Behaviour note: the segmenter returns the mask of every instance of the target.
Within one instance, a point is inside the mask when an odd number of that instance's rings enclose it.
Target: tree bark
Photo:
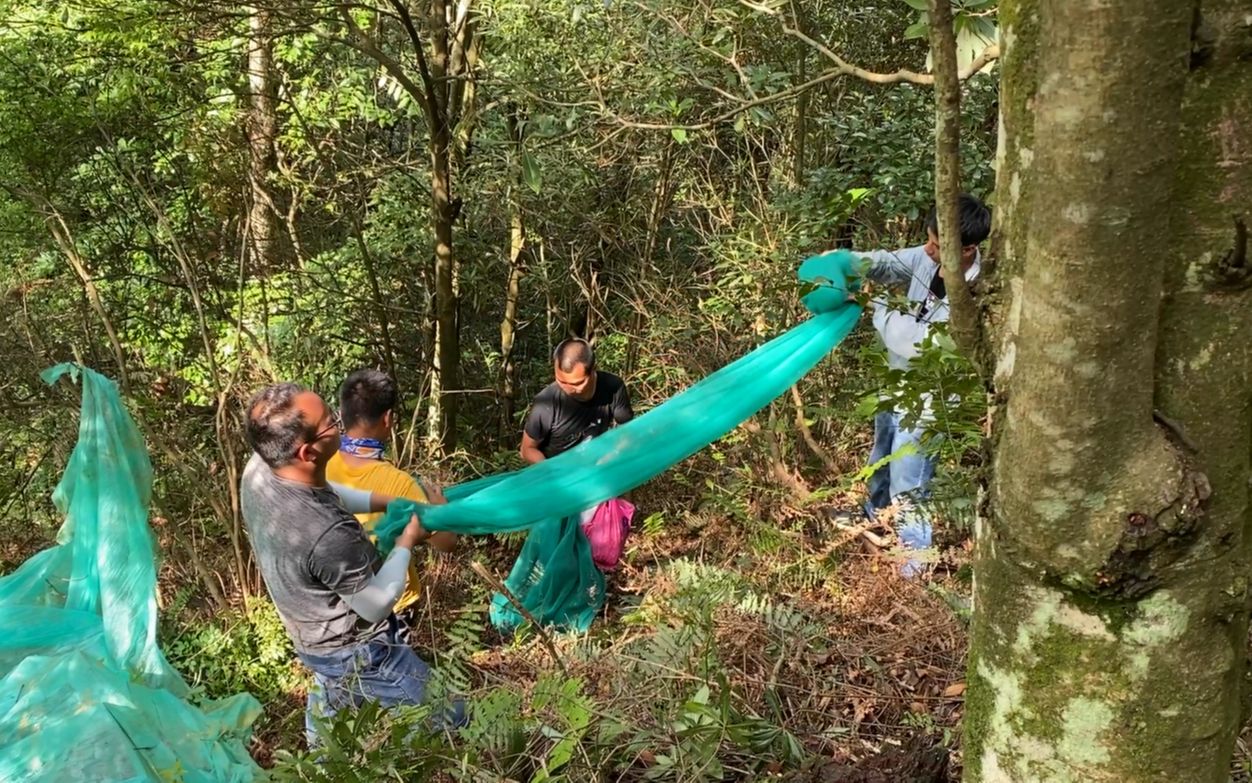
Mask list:
[[[273,75],[273,47],[271,31],[270,11],[256,7],[249,15],[248,69],[249,107],[246,117],[246,128],[249,145],[249,170],[250,202],[248,218],[248,234],[254,265],[264,273],[278,266],[278,214],[269,186],[269,178],[277,170],[276,140],[278,129],[276,106],[276,85]]]
[[[429,15],[431,45],[430,74],[432,85],[430,96],[433,112],[429,144],[432,166],[432,214],[435,238],[435,311],[436,349],[435,374],[437,394],[432,392],[430,431],[433,446],[442,454],[449,454],[456,447],[456,426],[460,369],[459,332],[457,324],[458,304],[456,293],[453,242],[454,210],[452,200],[452,140],[450,88],[447,78],[449,62],[449,29],[448,8],[445,0],[432,0]]]
[[[1214,37],[1203,65],[1188,67],[1194,9],[1168,0],[1100,4],[1070,0],[1010,0],[1001,6],[1004,56],[998,232],[997,399],[1008,399],[993,421],[994,456],[987,514],[979,515],[965,747],[966,781],[1225,781],[1239,725],[1248,626],[1247,543],[1252,413],[1248,390],[1252,317],[1247,260],[1240,258],[1232,214],[1246,219],[1252,188],[1247,128],[1252,127],[1252,71],[1241,57],[1247,3],[1231,0],[1204,3],[1204,21]]]
[[[525,226],[519,196],[515,193],[509,203],[510,217],[509,271],[506,287],[504,313],[500,325],[502,376],[500,437],[507,442],[517,437],[512,430],[517,394],[516,374],[517,370],[514,358],[520,290],[520,283],[525,271],[522,256],[526,243]],[[520,193],[522,183],[523,133],[515,109],[507,115],[506,120],[510,141],[514,143],[517,156],[518,175],[514,182],[514,189]]]
[[[980,327],[972,293],[965,279],[961,261],[961,244],[958,202],[960,191],[960,88],[951,4],[949,0],[930,0],[930,35],[935,82],[936,130],[935,198],[942,270],[950,303],[951,316],[949,325],[951,337],[980,371],[986,364]]]

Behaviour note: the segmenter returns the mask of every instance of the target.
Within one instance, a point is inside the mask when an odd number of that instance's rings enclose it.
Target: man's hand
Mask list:
[[[417,514],[413,514],[409,522],[399,536],[397,536],[395,544],[398,547],[403,547],[412,550],[416,544],[421,542],[430,537],[430,533],[423,528]]]
[[[448,553],[455,551],[457,544],[457,534],[445,531],[428,532],[425,542],[437,552]],[[419,480],[419,484],[427,499],[427,503],[431,505],[446,505],[448,501],[444,495],[442,489],[438,485]]]
[[[441,489],[438,485],[419,480],[419,485],[427,499],[426,502],[430,505],[444,505],[448,502]]]

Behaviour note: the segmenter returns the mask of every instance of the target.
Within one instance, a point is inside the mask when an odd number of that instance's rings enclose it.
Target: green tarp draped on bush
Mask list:
[[[120,401],[114,383],[90,370],[62,364],[43,373],[48,384],[68,374],[82,382],[82,408],[78,441],[52,500],[65,518],[54,546],[31,557],[17,571],[0,579],[0,782],[73,781],[223,783],[253,780],[259,773],[245,746],[260,705],[247,693],[197,707],[187,702],[190,688],[166,660],[157,644],[156,570],[154,544],[147,520],[153,472],[141,437]]]
[[[641,416],[552,459],[513,472],[486,477],[447,489],[447,505],[432,506],[396,500],[376,528],[381,549],[388,550],[415,510],[426,528],[466,534],[489,534],[531,529],[505,586],[538,622],[585,631],[603,603],[604,580],[591,558],[589,545],[578,524],[579,511],[633,489],[728,433],[786,391],[828,354],[854,328],[862,308],[847,297],[857,287],[861,262],[849,251],[835,251],[807,259],[798,270],[799,279],[813,289],[802,298],[812,317]],[[493,598],[492,620],[498,627],[512,628],[522,619],[504,595]]]

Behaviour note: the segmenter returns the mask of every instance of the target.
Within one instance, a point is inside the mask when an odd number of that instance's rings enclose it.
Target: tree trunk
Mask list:
[[[452,200],[452,117],[454,109],[450,104],[450,87],[447,79],[449,64],[449,8],[443,0],[433,0],[429,13],[432,56],[430,62],[432,93],[430,97],[434,115],[430,124],[430,148],[432,163],[432,211],[435,239],[435,310],[436,344],[435,381],[432,385],[430,431],[432,443],[441,454],[449,454],[455,447],[460,367],[459,336],[457,324],[458,305],[455,282],[455,260],[453,250],[453,227],[456,216]]]
[[[956,343],[971,359],[977,368],[985,367],[980,329],[972,293],[965,280],[961,262],[961,243],[958,201],[960,190],[960,84],[958,78],[957,57],[950,0],[931,0],[931,20],[930,35],[935,85],[936,129],[935,199],[941,255],[941,271],[946,281],[950,310],[949,332]]]
[[[274,79],[270,11],[258,8],[251,11],[249,18],[248,70],[249,104],[246,121],[250,157],[249,180],[251,197],[248,218],[248,233],[254,266],[263,272],[274,269],[278,262],[278,215],[269,186],[269,178],[277,167],[275,142],[278,129],[276,106],[276,85]]]
[[[796,97],[792,147],[792,183],[798,188],[804,188],[807,180],[807,144],[809,132],[809,122],[810,90],[805,90]],[[808,45],[801,42],[797,45],[796,74],[793,78],[793,86],[805,84],[809,78],[807,63],[812,51]],[[808,10],[801,2],[793,5],[795,26],[803,35],[809,35],[811,31]]]
[[[500,433],[501,439],[507,442],[516,437],[512,430],[517,398],[516,369],[514,358],[520,285],[524,272],[522,257],[526,241],[524,222],[519,196],[515,194],[510,200],[510,223],[509,272],[506,287],[505,307],[500,329],[502,366],[501,421]],[[515,110],[506,117],[510,140],[514,143],[517,154],[518,175],[515,181],[515,188],[520,192],[523,177],[521,173],[523,148],[521,130]]]
[[[965,732],[966,781],[1225,781],[1241,715],[1242,686],[1247,675],[1249,474],[1252,428],[1249,388],[1252,311],[1248,268],[1231,216],[1246,220],[1252,191],[1248,128],[1252,126],[1252,72],[1241,56],[1246,38],[1244,0],[1206,1],[1200,32],[1210,38],[1188,69],[1193,7],[1168,0],[1100,4],[1059,0],[1010,0],[1001,5],[1004,51],[998,230],[997,370],[994,451],[988,506],[978,520],[975,600]]]
[[[431,146],[433,169],[432,177],[433,215],[435,234],[435,380],[432,385],[430,431],[433,443],[442,454],[451,453],[456,443],[457,390],[459,385],[459,338],[457,328],[457,307],[452,243],[454,218],[448,194],[451,186],[448,153],[448,135],[446,127],[439,127],[432,135]]]

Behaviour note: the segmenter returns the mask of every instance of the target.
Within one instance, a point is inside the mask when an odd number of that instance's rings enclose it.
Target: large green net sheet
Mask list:
[[[155,549],[147,518],[153,474],[141,436],[120,401],[115,384],[89,369],[62,364],[43,373],[49,384],[68,374],[82,383],[82,407],[78,441],[52,500],[65,517],[56,545],[31,557],[17,571],[0,579],[0,781],[76,781],[216,783],[253,780],[260,772],[245,749],[251,726],[261,707],[249,694],[195,706],[187,701],[191,690],[158,648]]]
[[[586,631],[603,603],[604,579],[591,558],[590,546],[578,523],[578,512],[633,489],[728,433],[798,381],[852,331],[862,310],[848,295],[858,287],[861,262],[849,251],[835,251],[807,259],[799,268],[798,277],[810,290],[802,300],[813,316],[632,421],[556,457],[514,472],[490,476],[449,488],[446,505],[431,506],[396,500],[376,528],[381,548],[389,549],[413,512],[418,512],[425,528],[469,535],[531,530],[504,587],[540,623]],[[505,629],[519,625],[523,617],[505,595],[494,596],[491,616],[494,624]]]

